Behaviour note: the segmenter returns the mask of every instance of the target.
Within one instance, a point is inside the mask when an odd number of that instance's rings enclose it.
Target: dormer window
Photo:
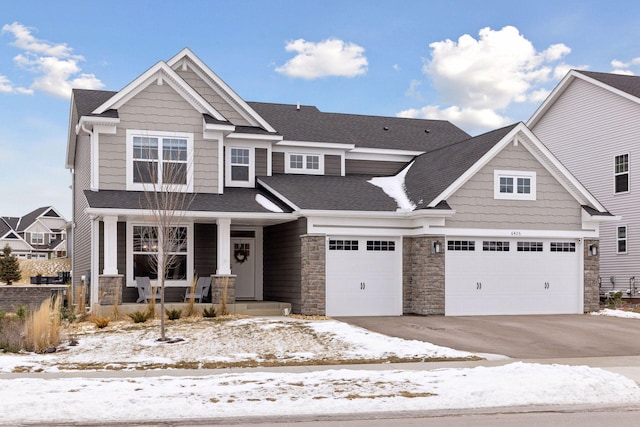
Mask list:
[[[320,175],[324,174],[324,157],[319,154],[297,153],[288,153],[286,164],[285,173],[312,174],[316,174]]]
[[[226,162],[227,166],[226,175],[226,185],[238,187],[253,187],[255,182],[254,148],[246,147],[226,147]]]
[[[536,172],[511,171],[494,170],[494,199],[536,200]]]

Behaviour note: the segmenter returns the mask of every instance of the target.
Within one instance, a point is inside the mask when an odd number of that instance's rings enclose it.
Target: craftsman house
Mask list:
[[[640,186],[640,175],[634,172],[634,166],[640,157],[640,146],[637,141],[640,130],[640,77],[605,73],[571,70],[529,120],[528,125],[561,162],[614,214],[621,217],[621,221],[603,224],[600,231],[600,272],[603,291],[619,290],[632,296],[639,295],[635,278],[640,279],[640,240],[637,235],[640,230],[640,198],[637,191]]]
[[[192,52],[186,48],[168,61],[160,61],[120,91],[73,90],[66,163],[73,173],[73,281],[90,283],[90,304],[105,304],[101,296],[121,284],[124,303],[136,302],[135,276],[155,277],[147,259],[154,254],[154,227],[145,193],[151,183],[193,195],[176,229],[182,237],[173,254],[179,260],[167,276],[167,299],[180,301],[193,276],[212,276],[215,290],[225,281],[229,284],[228,301],[283,301],[291,304],[293,312],[306,314],[351,315],[581,313],[598,307],[598,225],[613,218],[521,122],[474,138],[446,121],[325,113],[312,106],[246,102]],[[179,175],[163,176],[165,170],[180,170]]]
[[[52,205],[36,209],[21,217],[0,216],[0,249],[8,244],[12,250],[12,254],[18,258],[41,259],[47,259],[67,256],[66,238],[66,227],[68,222]]]

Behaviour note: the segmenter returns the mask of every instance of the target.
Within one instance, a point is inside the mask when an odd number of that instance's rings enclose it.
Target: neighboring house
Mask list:
[[[47,259],[67,256],[66,237],[67,220],[52,206],[45,206],[37,209],[22,217],[0,217],[0,247],[4,247],[7,243],[12,249],[12,254],[19,258],[42,259]]]
[[[613,218],[551,154],[522,122],[473,138],[446,121],[322,113],[316,107],[246,102],[187,48],[168,61],[160,61],[120,91],[73,90],[66,164],[74,176],[73,283],[90,282],[90,304],[105,304],[120,284],[124,303],[136,301],[135,276],[155,276],[148,259],[155,254],[154,227],[143,191],[155,175],[162,185],[164,168],[177,167],[185,172],[170,183],[173,189],[196,194],[178,229],[185,239],[175,252],[179,259],[167,282],[167,299],[179,301],[193,276],[213,276],[215,296],[224,282],[229,282],[229,300],[266,300],[290,302],[295,313],[347,315],[577,313],[598,308],[598,256],[589,251],[598,245],[599,223]]]
[[[635,295],[638,291],[634,278],[640,279],[640,179],[637,167],[640,162],[640,145],[637,140],[640,135],[640,77],[594,72],[571,70],[529,120],[528,125],[540,139],[586,188],[614,214],[622,217],[621,221],[603,224],[600,230],[600,272],[603,291],[615,289]]]

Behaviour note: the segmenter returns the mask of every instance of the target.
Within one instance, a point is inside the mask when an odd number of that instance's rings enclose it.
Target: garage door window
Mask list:
[[[335,251],[339,250],[350,251],[358,251],[358,240],[329,240],[329,250]]]
[[[576,251],[576,247],[575,243],[571,242],[551,242],[550,245],[550,251],[553,252],[574,252]]]
[[[450,240],[447,245],[447,249],[451,251],[475,251],[475,241],[459,240]]]
[[[483,241],[483,251],[493,251],[504,252],[509,251],[509,242],[507,241]]]
[[[395,242],[393,241],[367,240],[367,251],[395,251]]]
[[[542,252],[543,250],[543,243],[541,242],[517,242],[517,251],[520,252]]]

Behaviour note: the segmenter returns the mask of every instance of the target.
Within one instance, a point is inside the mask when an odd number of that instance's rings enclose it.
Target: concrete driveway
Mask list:
[[[588,315],[537,315],[533,316],[480,316],[458,317],[430,316],[366,317],[343,317],[338,320],[384,334],[401,338],[419,340],[460,350],[475,352],[500,354],[522,359],[568,358],[583,357],[640,356],[640,320]]]

